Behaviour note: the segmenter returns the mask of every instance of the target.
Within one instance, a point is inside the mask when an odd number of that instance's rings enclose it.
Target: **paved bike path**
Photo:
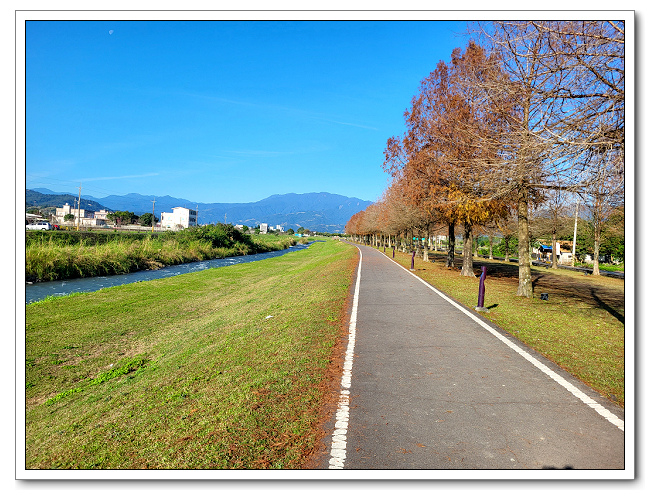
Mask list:
[[[356,329],[349,392],[349,408],[344,411],[346,434],[338,438],[343,447],[330,462],[330,468],[361,469],[624,469],[623,411],[564,371],[489,323],[487,330],[473,319],[474,312],[464,313],[450,301],[376,249],[358,245],[361,253]]]

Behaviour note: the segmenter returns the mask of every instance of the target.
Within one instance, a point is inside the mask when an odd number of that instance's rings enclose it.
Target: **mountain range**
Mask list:
[[[322,192],[299,194],[277,194],[256,202],[244,203],[199,203],[184,199],[167,196],[142,195],[137,193],[132,193],[125,195],[112,195],[102,198],[87,196],[82,197],[81,208],[91,210],[131,211],[138,215],[152,211],[154,198],[156,216],[160,217],[160,212],[171,212],[173,207],[184,207],[198,210],[198,224],[209,224],[219,222],[247,225],[252,228],[262,223],[267,223],[272,226],[281,225],[286,229],[304,227],[313,231],[336,233],[343,232],[346,224],[352,215],[367,208],[372,202],[330,193]],[[72,193],[57,193],[45,188],[26,189],[26,206],[49,207],[55,206],[60,207],[66,202],[73,206],[76,198]]]

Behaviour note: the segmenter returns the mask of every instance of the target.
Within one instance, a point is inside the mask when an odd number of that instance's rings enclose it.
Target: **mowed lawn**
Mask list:
[[[308,249],[263,261],[209,270],[26,305],[26,469],[141,469],[300,468],[317,445],[319,411],[324,397],[322,384],[345,313],[345,305],[357,259],[356,247],[332,240],[312,244]]]

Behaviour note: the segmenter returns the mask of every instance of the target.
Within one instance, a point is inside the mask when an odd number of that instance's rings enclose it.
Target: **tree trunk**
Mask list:
[[[518,255],[519,285],[516,295],[528,298],[533,298],[533,292],[531,274],[531,268],[529,256],[529,231],[528,208],[528,203],[527,188],[523,188],[518,201]]]
[[[447,254],[447,258],[446,267],[454,269],[454,261],[455,239],[455,226],[453,222],[448,225],[449,237],[448,235],[449,241]]]
[[[473,257],[472,248],[473,244],[472,229],[472,225],[465,223],[463,237],[464,237],[463,244],[463,263],[461,271],[461,276],[475,277],[473,270]]]
[[[594,259],[593,270],[592,274],[595,276],[600,276],[599,265],[599,251],[601,231],[599,222],[596,219],[594,229]]]
[[[493,236],[491,235],[488,236],[489,244],[489,259],[492,260],[493,260]]]
[[[505,262],[509,262],[509,248],[510,236],[506,236],[505,238],[504,236],[505,246],[505,251],[504,260]]]

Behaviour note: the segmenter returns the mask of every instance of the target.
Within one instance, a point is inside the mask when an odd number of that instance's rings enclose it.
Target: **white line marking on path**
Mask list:
[[[493,328],[464,308],[460,306],[433,286],[386,255],[382,254],[396,265],[421,282],[492,334],[548,376],[555,381],[588,406],[594,410],[622,431],[624,431],[624,421],[619,418],[611,412],[585,394],[568,381],[539,361],[505,337]]]
[[[347,432],[349,417],[349,397],[350,391],[353,359],[356,336],[356,326],[361,272],[362,256],[361,248],[357,247],[359,251],[359,263],[349,327],[348,345],[345,356],[341,384],[342,388],[340,394],[334,432],[333,432],[329,464],[329,469],[343,469],[346,456]]]

